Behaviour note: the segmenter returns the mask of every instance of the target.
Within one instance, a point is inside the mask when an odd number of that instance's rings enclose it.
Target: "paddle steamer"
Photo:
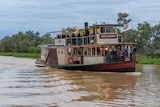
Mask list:
[[[72,70],[93,71],[101,71],[106,72],[110,71],[119,72],[134,72],[135,70],[136,56],[136,51],[135,47],[136,43],[128,42],[126,43],[122,41],[122,37],[117,33],[119,25],[117,24],[108,24],[104,23],[98,24],[93,24],[92,26],[88,26],[88,22],[84,22],[84,29],[81,29],[63,30],[59,33],[57,35],[54,39],[54,43],[50,45],[44,45],[40,46],[41,48],[41,60],[43,60],[45,65],[54,67],[60,69]]]

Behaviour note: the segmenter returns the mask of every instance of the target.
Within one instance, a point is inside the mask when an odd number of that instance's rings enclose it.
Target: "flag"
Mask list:
[[[129,22],[122,27],[120,29],[121,32],[124,32],[132,29],[132,21]]]

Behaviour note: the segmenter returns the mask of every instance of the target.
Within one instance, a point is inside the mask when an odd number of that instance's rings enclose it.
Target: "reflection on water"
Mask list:
[[[142,106],[159,106],[160,98],[159,92],[160,90],[160,69],[159,71],[160,66],[154,65],[137,65],[137,72],[127,73],[99,72],[70,71],[59,70],[49,67],[39,68],[34,66],[34,60],[30,59],[9,57],[0,57],[0,101],[0,106],[15,107],[19,106],[24,107],[46,106],[75,107],[88,107],[92,106],[93,107],[114,106],[118,107],[127,106],[137,107]]]

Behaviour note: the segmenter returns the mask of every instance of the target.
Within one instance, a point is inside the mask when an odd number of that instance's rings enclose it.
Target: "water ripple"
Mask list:
[[[106,72],[100,73],[92,72],[72,71],[58,70],[50,67],[44,68],[38,68],[32,65],[35,60],[31,59],[11,58],[6,57],[6,63],[4,57],[0,57],[2,59],[0,62],[0,81],[1,85],[0,86],[0,106],[5,107],[46,107],[44,106],[51,107],[67,107],[65,106],[72,107],[104,107],[108,106],[123,107],[121,106],[129,107],[150,106],[159,107],[160,97],[159,93],[160,89],[160,74],[159,70],[160,66],[146,65],[139,65],[137,70],[141,70],[141,72],[129,73],[110,73]],[[13,59],[14,61],[9,61]]]

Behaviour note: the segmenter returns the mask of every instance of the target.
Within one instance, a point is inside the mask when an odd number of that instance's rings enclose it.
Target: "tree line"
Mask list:
[[[39,49],[38,45],[47,44],[53,43],[53,42],[52,38],[50,34],[46,34],[42,36],[41,37],[39,32],[29,31],[24,32],[26,33],[20,32],[17,34],[15,34],[10,37],[11,36],[6,36],[1,40],[0,47],[0,51],[3,52],[14,52],[29,53],[39,53],[40,51],[40,47]]]
[[[29,31],[24,32],[26,33],[20,32],[17,34],[15,34],[10,37],[11,36],[6,36],[1,40],[0,47],[0,51],[7,52],[23,52],[36,53],[40,52],[40,47],[39,49],[38,45],[47,44],[53,43],[53,39],[50,34],[47,34],[42,36],[41,37],[39,32]],[[119,31],[119,35],[123,35],[123,41],[126,42],[137,42],[137,50],[140,52],[150,53],[150,52],[154,53],[158,52],[159,49],[160,51],[160,23],[153,26],[151,26],[148,22],[144,22],[142,23],[138,23],[136,28],[133,29],[122,33]],[[129,18],[129,14],[127,13],[123,13],[119,12],[118,14],[117,23],[122,26],[123,26],[129,22],[130,21],[132,21],[133,20]]]

